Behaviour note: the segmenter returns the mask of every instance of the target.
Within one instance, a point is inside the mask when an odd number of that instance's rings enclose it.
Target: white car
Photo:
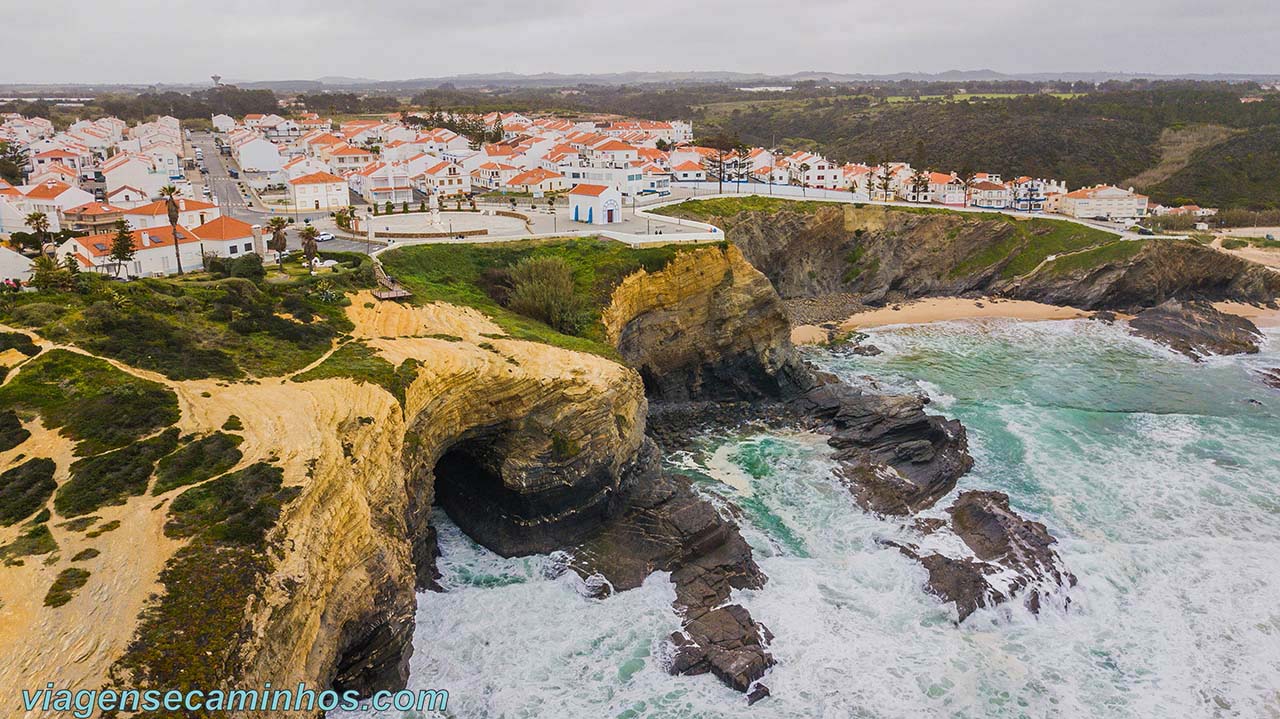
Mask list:
[[[317,235],[317,242],[325,242],[330,241],[335,239],[335,236],[331,233],[327,232],[323,232]]]

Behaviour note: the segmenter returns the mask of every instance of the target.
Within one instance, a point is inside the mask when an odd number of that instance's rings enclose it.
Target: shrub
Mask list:
[[[281,490],[283,471],[278,467],[260,462],[241,470],[189,489],[177,497],[170,506],[170,519],[164,527],[165,535],[175,538],[191,537],[201,533],[215,541],[235,544],[258,545],[265,539],[265,532],[274,524],[283,503],[294,494],[294,490]]]
[[[71,561],[85,561],[96,557],[100,555],[100,551],[94,548],[87,548],[74,555],[71,559]]]
[[[243,430],[243,424],[241,419],[236,415],[230,415],[221,428],[223,431],[239,431]]]
[[[104,506],[124,504],[128,497],[144,494],[158,459],[174,451],[178,440],[178,429],[170,428],[158,436],[118,450],[76,461],[71,467],[71,478],[58,489],[54,499],[54,506],[60,515],[68,518],[88,514]]]
[[[27,517],[45,505],[57,485],[53,478],[56,467],[55,461],[45,458],[33,458],[0,474],[0,526],[9,526]]]
[[[57,577],[48,592],[44,600],[44,605],[50,607],[59,607],[69,602],[77,590],[84,586],[91,575],[87,570],[76,568],[69,568],[62,571]]]
[[[39,348],[28,334],[17,332],[0,332],[0,352],[11,349],[15,349],[29,358],[39,353]]]
[[[14,564],[19,557],[49,554],[56,551],[58,547],[45,523],[39,523],[19,536],[11,543],[0,548],[0,558],[7,564]]]
[[[15,322],[23,326],[35,328],[42,328],[61,318],[65,312],[64,308],[52,303],[44,302],[32,302],[14,308],[12,313]]]
[[[152,495],[158,495],[177,487],[199,483],[230,470],[243,457],[238,445],[244,440],[237,436],[220,433],[215,433],[193,442],[160,460],[156,472],[156,480]]]
[[[19,445],[30,437],[30,432],[24,428],[16,412],[11,409],[0,411],[0,451],[6,451]]]
[[[508,307],[515,312],[541,321],[560,332],[575,335],[581,332],[589,320],[586,304],[577,294],[572,270],[562,258],[548,256],[540,257],[525,257],[510,269],[511,289],[508,299]]]

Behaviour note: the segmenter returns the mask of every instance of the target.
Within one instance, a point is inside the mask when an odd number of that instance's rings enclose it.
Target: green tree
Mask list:
[[[271,239],[267,247],[276,252],[279,266],[283,271],[283,254],[287,247],[287,237],[286,233],[288,226],[288,219],[282,216],[275,216],[270,219],[267,224],[267,229],[271,234]]]
[[[57,289],[64,289],[68,286],[70,278],[64,267],[54,258],[45,254],[41,254],[33,260],[31,268],[30,284],[38,290],[43,291],[49,291]]]
[[[115,275],[119,276],[121,268],[135,257],[135,250],[131,231],[128,222],[122,218],[115,223],[115,230],[110,248],[110,257],[115,263]]]
[[[176,274],[183,275],[180,253],[180,247],[177,229],[179,216],[178,189],[172,185],[166,185],[159,190],[161,196],[165,198],[165,202],[169,223],[172,231],[176,265]]]
[[[22,149],[16,144],[0,140],[0,177],[11,184],[19,184],[22,179],[22,169],[26,162],[25,154]]]
[[[42,253],[45,244],[48,240],[50,225],[49,219],[45,213],[36,211],[28,214],[24,217],[24,222],[28,228],[30,228],[38,240]]]
[[[314,271],[314,261],[318,253],[317,237],[319,233],[315,226],[309,224],[301,229],[300,234],[302,242],[302,248],[308,269]]]

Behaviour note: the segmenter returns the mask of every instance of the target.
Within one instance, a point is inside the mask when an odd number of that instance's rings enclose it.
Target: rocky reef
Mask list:
[[[969,491],[962,493],[947,510],[949,522],[936,520],[919,522],[922,533],[927,536],[946,531],[961,539],[975,556],[958,558],[936,551],[922,550],[919,545],[886,541],[886,545],[898,548],[903,554],[920,562],[928,572],[927,588],[933,594],[957,607],[959,622],[979,609],[1000,604],[1015,596],[1023,596],[1024,605],[1034,612],[1039,612],[1044,596],[1060,595],[1060,590],[1076,585],[1076,577],[1065,570],[1052,545],[1056,543],[1043,524],[1024,519],[1010,509],[1006,494],[990,491]]]
[[[1262,336],[1257,327],[1248,319],[1221,312],[1208,303],[1173,300],[1168,300],[1152,308],[1141,311],[1129,321],[1129,328],[1133,334],[1161,343],[1197,361],[1208,355],[1250,354],[1257,353]]]
[[[838,466],[837,473],[859,505],[872,513],[907,517],[931,506],[953,490],[957,479],[973,466],[962,424],[925,413],[926,399],[909,396],[887,396],[852,387],[805,364],[792,345],[778,294],[735,246],[699,249],[682,255],[680,263],[655,273],[639,272],[618,285],[604,324],[630,366],[662,368],[670,383],[651,392],[650,433],[671,445],[703,428],[751,422],[767,426],[803,427],[826,434]],[[1042,526],[1022,520],[1007,507],[1007,499],[994,520],[971,520],[970,499],[954,508],[965,518],[956,527],[981,542],[984,552],[975,562],[999,563],[1022,578],[1001,594],[985,593],[993,604],[1019,594],[1021,588],[1056,577],[1064,585],[1071,581],[1053,553],[1040,552],[1034,561],[1015,560],[1034,544],[1023,536],[1036,527],[1052,543]],[[684,634],[673,639],[677,649],[673,671],[717,670],[717,647],[722,660],[756,657],[766,633],[741,608],[725,607],[712,624],[687,623]],[[716,334],[717,318],[707,305],[750,308],[764,331]],[[737,383],[698,381],[725,372],[722,357],[731,357]],[[938,594],[956,603],[963,618],[969,615],[970,594]],[[739,560],[731,576],[747,577],[756,575]],[[696,268],[696,281],[674,275],[687,267]],[[992,548],[1002,543],[1011,550],[997,556]],[[704,335],[717,338],[710,342],[689,341]],[[723,602],[722,593],[708,595]],[[934,561],[918,557],[926,566]]]

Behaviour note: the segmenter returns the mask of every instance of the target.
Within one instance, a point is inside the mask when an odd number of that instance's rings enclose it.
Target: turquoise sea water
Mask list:
[[[1085,321],[1039,322],[983,321],[879,329],[871,337],[886,353],[870,358],[813,354],[811,359],[853,382],[875,382],[883,389],[929,394],[934,411],[960,419],[968,429],[976,466],[958,487],[1004,490],[1018,512],[1047,524],[1069,569],[1080,578],[1069,607],[1048,606],[1037,618],[1018,605],[980,612],[956,627],[953,609],[922,592],[923,570],[876,540],[913,537],[902,524],[862,514],[832,477],[826,444],[810,435],[708,437],[704,451],[669,458],[673,465],[700,476],[700,487],[718,501],[733,501],[745,511],[743,530],[770,580],[766,588],[734,596],[777,635],[771,650],[780,663],[764,678],[774,695],[754,707],[710,677],[670,677],[662,669],[663,638],[679,625],[668,606],[675,596],[665,575],[654,575],[642,588],[601,601],[581,598],[571,577],[548,578],[551,558],[500,559],[473,544],[444,519],[441,533],[446,593],[421,596],[410,685],[450,690],[450,715],[461,717],[1218,717],[1280,717],[1280,395],[1251,377],[1251,367],[1280,366],[1279,335],[1260,356],[1193,363],[1113,327]]]

